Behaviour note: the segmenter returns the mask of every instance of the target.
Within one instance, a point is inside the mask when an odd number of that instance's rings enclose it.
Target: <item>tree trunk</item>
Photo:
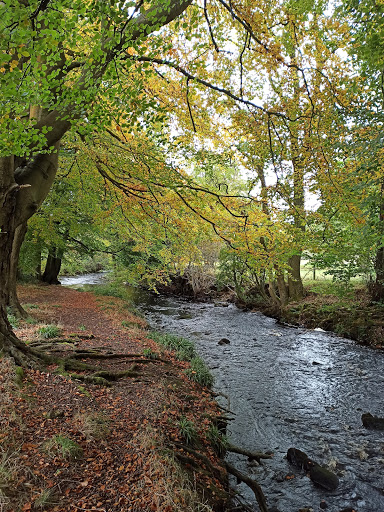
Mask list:
[[[10,269],[9,281],[8,288],[8,305],[15,316],[25,318],[28,316],[27,312],[23,309],[19,301],[16,288],[17,280],[18,269],[18,265],[20,250],[22,244],[27,230],[27,222],[21,224],[16,228],[13,243],[11,256]]]
[[[60,249],[54,247],[49,250],[49,252],[44,272],[41,278],[42,281],[50,285],[55,284],[61,284],[58,278],[61,266],[63,253],[64,251]]]
[[[300,272],[301,260],[301,255],[294,255],[289,258],[290,271],[290,275],[288,278],[288,282],[289,298],[294,299],[292,300],[297,300],[301,299],[304,295],[304,290]]]
[[[304,193],[305,155],[303,142],[305,135],[300,135],[300,131],[303,131],[302,120],[298,121],[293,121],[290,126],[290,139],[291,159],[293,170],[293,196],[291,205],[293,212],[293,221],[296,231],[296,238],[301,237],[301,232],[305,233],[305,200]],[[304,292],[300,271],[301,257],[301,240],[296,239],[295,244],[300,252],[291,256],[288,261],[290,268],[290,274],[288,277],[288,288],[289,298],[296,300],[303,298]],[[298,68],[293,66],[290,71],[291,71],[293,94],[293,117],[299,117],[301,112],[300,102],[301,92],[301,88]],[[291,36],[294,45],[290,56],[292,63],[297,64],[295,38],[293,32]]]
[[[376,253],[374,268],[376,276],[375,282],[370,286],[370,291],[372,300],[379,302],[384,300],[384,246],[380,245],[377,250]],[[382,183],[380,193],[379,218],[379,230],[380,234],[384,233],[384,183]]]
[[[18,255],[23,235],[23,226],[44,200],[51,186],[56,173],[58,161],[58,143],[55,152],[50,154],[37,155],[22,167],[15,169],[15,156],[0,157],[0,352],[12,356],[18,364],[36,366],[38,360],[34,351],[24,343],[17,339],[7,319],[7,307],[12,294],[12,300],[16,300],[16,290],[13,286],[13,279],[16,275],[18,260]]]
[[[289,299],[289,296],[287,286],[285,282],[284,275],[280,273],[276,276],[277,286],[279,294],[280,300],[280,305],[281,307],[285,307],[288,303]]]
[[[7,308],[9,293],[9,278],[11,274],[11,257],[16,228],[16,217],[15,213],[17,201],[17,194],[20,187],[13,179],[14,165],[14,160],[13,156],[0,158],[0,352],[14,357],[15,361],[20,364],[26,362],[25,353],[28,352],[28,348],[25,344],[18,340],[13,332],[7,317]]]

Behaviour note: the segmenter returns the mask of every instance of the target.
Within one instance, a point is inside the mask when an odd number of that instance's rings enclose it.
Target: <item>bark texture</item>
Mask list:
[[[12,313],[17,316],[25,318],[28,316],[26,312],[22,307],[18,299],[16,286],[17,282],[18,270],[18,264],[21,246],[23,242],[27,229],[27,222],[19,225],[16,229],[12,247],[10,267],[10,271],[8,289],[8,305],[11,309]]]
[[[47,260],[44,272],[41,278],[42,281],[48,284],[61,284],[59,280],[58,281],[58,277],[60,270],[62,261],[63,251],[54,247],[50,249]]]

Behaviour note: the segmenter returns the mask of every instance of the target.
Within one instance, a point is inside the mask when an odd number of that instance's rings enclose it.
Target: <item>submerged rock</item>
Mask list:
[[[306,453],[302,451],[295,448],[289,448],[287,452],[287,460],[292,464],[301,469],[309,470],[315,463],[310,459]]]
[[[366,429],[367,428],[379,430],[384,430],[384,418],[373,416],[373,415],[369,413],[364,413],[361,418],[363,425]]]
[[[335,490],[339,484],[339,479],[333,472],[323,467],[308,457],[308,455],[304,452],[295,448],[289,448],[287,454],[287,460],[292,464],[299,468],[309,471],[309,476],[313,483],[327,490]]]
[[[327,469],[317,464],[315,464],[310,470],[309,475],[312,481],[316,484],[323,488],[331,491],[336,489],[339,484],[339,479],[334,473]]]

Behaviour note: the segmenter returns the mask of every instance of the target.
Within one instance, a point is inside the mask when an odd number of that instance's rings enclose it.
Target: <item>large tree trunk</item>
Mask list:
[[[23,238],[23,226],[42,203],[51,187],[56,173],[58,162],[58,144],[56,144],[56,152],[49,154],[38,155],[15,170],[15,156],[0,157],[0,352],[10,355],[20,364],[33,364],[37,361],[33,351],[25,344],[17,339],[7,319],[7,307],[11,297],[16,292],[13,279],[16,275],[20,240]]]
[[[10,269],[9,281],[8,286],[8,305],[11,309],[12,313],[16,316],[26,318],[28,315],[21,305],[18,298],[16,286],[17,282],[18,266],[20,250],[22,244],[27,230],[27,223],[25,222],[16,227],[13,243],[11,256]]]
[[[301,266],[301,256],[300,254],[294,255],[289,258],[290,271],[290,275],[288,278],[288,282],[289,298],[295,300],[300,300],[304,295],[304,290],[302,281],[300,268]]]
[[[305,199],[304,194],[305,154],[303,141],[306,137],[299,134],[303,130],[303,120],[290,122],[290,139],[291,159],[293,170],[293,196],[291,205],[293,216],[293,221],[296,231],[296,238],[301,237],[301,232],[305,233]],[[301,299],[304,295],[304,291],[302,282],[300,269],[301,261],[301,240],[296,239],[294,243],[298,250],[298,252],[289,258],[290,274],[288,277],[288,288],[289,298],[296,300]],[[293,117],[299,117],[301,112],[300,100],[301,98],[301,87],[298,67],[293,66],[290,71],[293,91]],[[294,33],[291,33],[293,48],[290,57],[292,63],[297,64],[297,51]]]
[[[58,278],[61,266],[63,253],[64,251],[60,249],[54,247],[49,250],[49,252],[44,272],[41,278],[42,281],[48,284],[61,284]]]
[[[16,338],[8,321],[7,314],[7,306],[9,294],[9,277],[11,273],[11,261],[12,249],[15,236],[17,214],[16,216],[17,196],[20,189],[19,185],[13,180],[14,162],[13,156],[0,158],[0,352],[7,354],[13,357],[17,363],[21,364],[26,362],[25,355],[29,350],[27,346]]]

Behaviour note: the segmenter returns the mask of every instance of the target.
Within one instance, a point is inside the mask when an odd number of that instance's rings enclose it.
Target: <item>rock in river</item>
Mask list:
[[[230,344],[230,340],[226,338],[222,338],[218,343],[218,345],[223,345]]]
[[[309,472],[310,479],[317,485],[328,490],[335,490],[339,484],[339,479],[335,474],[326,468],[323,467],[308,457],[308,455],[304,452],[295,448],[289,448],[287,454],[287,460],[294,465]]]
[[[334,473],[327,469],[317,464],[315,464],[310,470],[309,474],[312,481],[316,484],[323,488],[331,491],[336,489],[339,484],[339,479]]]
[[[384,418],[374,416],[370,413],[366,413],[362,415],[362,422],[364,426],[364,427],[372,429],[380,430],[384,430]]]
[[[301,469],[309,470],[312,465],[315,464],[308,456],[306,453],[298,449],[294,448],[289,448],[287,452],[287,460],[292,464]]]

